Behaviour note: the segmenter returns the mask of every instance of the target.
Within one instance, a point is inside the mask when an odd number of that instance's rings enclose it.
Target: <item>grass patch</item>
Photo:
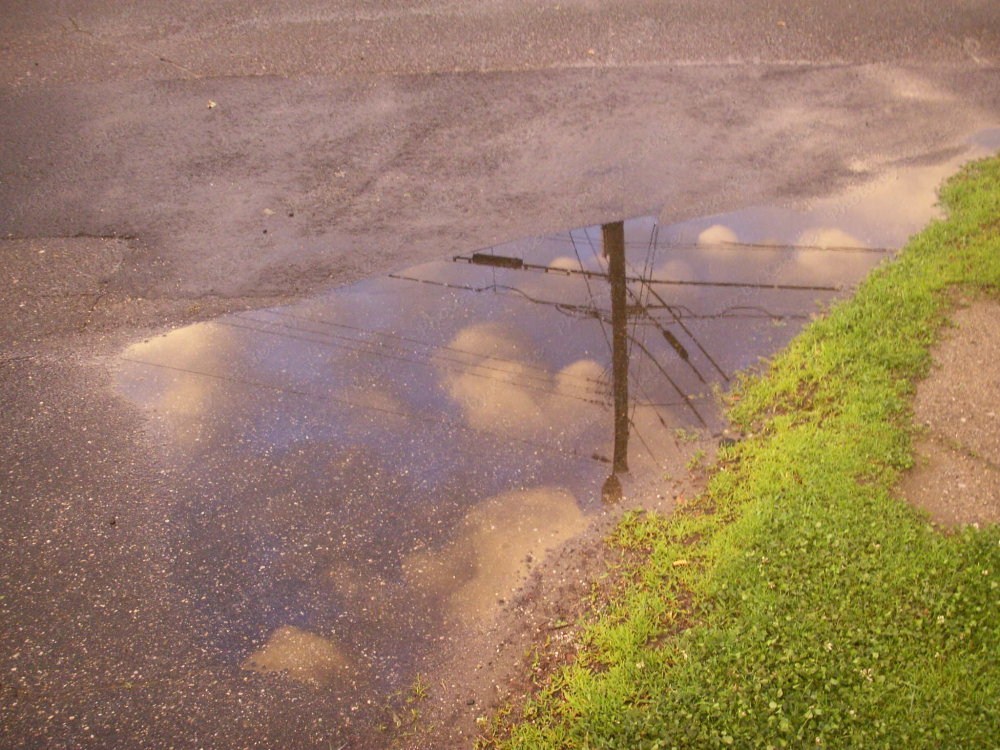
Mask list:
[[[950,215],[913,238],[897,260],[878,269],[856,293],[802,333],[761,378],[745,378],[734,391],[731,419],[753,437],[722,452],[705,495],[668,518],[643,513],[628,517],[615,532],[611,543],[645,552],[632,585],[583,632],[584,646],[576,662],[557,673],[523,708],[521,721],[480,744],[508,748],[574,748],[875,747],[996,748],[1000,733],[1000,528],[942,535],[892,493],[900,472],[911,464],[911,401],[915,380],[927,371],[929,352],[951,306],[953,288],[1000,296],[1000,158],[972,164],[945,186],[940,196]]]

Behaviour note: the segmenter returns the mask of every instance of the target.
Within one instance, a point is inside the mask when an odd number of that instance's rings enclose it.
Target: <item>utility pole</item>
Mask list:
[[[627,295],[626,282],[624,225],[622,221],[602,225],[604,255],[608,258],[612,314],[612,365],[614,408],[614,440],[613,473],[628,472],[627,454],[629,433],[628,397]]]
[[[627,455],[629,433],[628,396],[627,296],[626,279],[624,225],[622,221],[602,225],[603,252],[608,261],[608,274],[611,290],[612,324],[612,380],[614,404],[614,448],[611,474],[605,482],[602,492],[603,499],[607,502],[616,502],[622,498],[621,483],[617,475],[628,471]]]

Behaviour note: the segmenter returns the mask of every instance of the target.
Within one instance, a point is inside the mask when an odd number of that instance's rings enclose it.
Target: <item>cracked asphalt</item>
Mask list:
[[[150,439],[143,414],[113,390],[110,361],[127,345],[194,320],[296,300],[340,284],[516,238],[652,212],[668,223],[758,205],[792,205],[884,178],[907,166],[945,162],[959,154],[968,135],[1000,124],[1000,6],[986,0],[950,4],[896,1],[843,5],[815,2],[556,2],[532,5],[499,2],[262,3],[5,2],[0,25],[0,408],[5,430],[0,449],[0,691],[4,747],[327,747],[332,737],[363,747],[374,712],[300,684],[240,671],[205,645],[200,606],[175,579],[188,554],[211,560],[212,550],[178,550],[171,525],[187,499]]]

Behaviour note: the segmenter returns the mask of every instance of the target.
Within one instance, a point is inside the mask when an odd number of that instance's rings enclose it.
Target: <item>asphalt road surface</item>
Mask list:
[[[190,321],[297,300],[332,286],[495,243],[650,212],[669,222],[751,206],[799,203],[893,174],[900,167],[948,161],[974,131],[1000,126],[1000,5],[991,1],[781,2],[497,2],[227,3],[3,2],[0,11],[0,410],[0,706],[4,747],[324,747],[350,730],[352,709],[307,686],[235,671],[208,646],[199,603],[175,583],[178,566],[211,563],[211,555],[179,545],[169,523],[186,498],[150,442],[143,415],[112,389],[108,362],[128,344]]]

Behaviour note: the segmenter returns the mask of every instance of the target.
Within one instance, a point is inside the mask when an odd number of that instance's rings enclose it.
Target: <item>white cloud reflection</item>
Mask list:
[[[732,244],[738,242],[738,236],[734,230],[722,224],[715,224],[698,233],[697,244],[701,246],[709,245],[728,244]]]
[[[407,557],[402,567],[408,586],[422,589],[443,600],[446,613],[450,618],[466,623],[482,621],[498,608],[498,600],[510,597],[527,577],[529,571],[528,556],[536,558],[584,530],[588,524],[574,497],[563,488],[544,487],[528,490],[508,492],[489,499],[471,509],[460,524],[454,537],[442,548],[415,552]]]
[[[323,685],[331,683],[350,668],[349,660],[332,640],[293,626],[283,626],[273,632],[263,647],[251,654],[243,663],[243,669],[260,673],[280,672],[297,681]]]
[[[122,355],[124,361],[118,376],[118,385],[132,400],[158,415],[170,425],[172,438],[180,445],[189,445],[202,439],[205,428],[204,419],[210,412],[219,408],[220,381],[202,373],[227,373],[232,367],[232,362],[239,359],[242,345],[232,329],[212,323],[201,323],[184,327],[129,346]]]
[[[470,427],[504,436],[524,439],[573,434],[593,421],[598,403],[604,396],[603,367],[593,360],[581,359],[554,373],[549,371],[534,346],[510,327],[497,323],[483,323],[466,326],[448,343],[448,350],[459,350],[467,355],[467,365],[461,368],[441,368],[442,381],[449,396],[461,408],[464,419]]]

